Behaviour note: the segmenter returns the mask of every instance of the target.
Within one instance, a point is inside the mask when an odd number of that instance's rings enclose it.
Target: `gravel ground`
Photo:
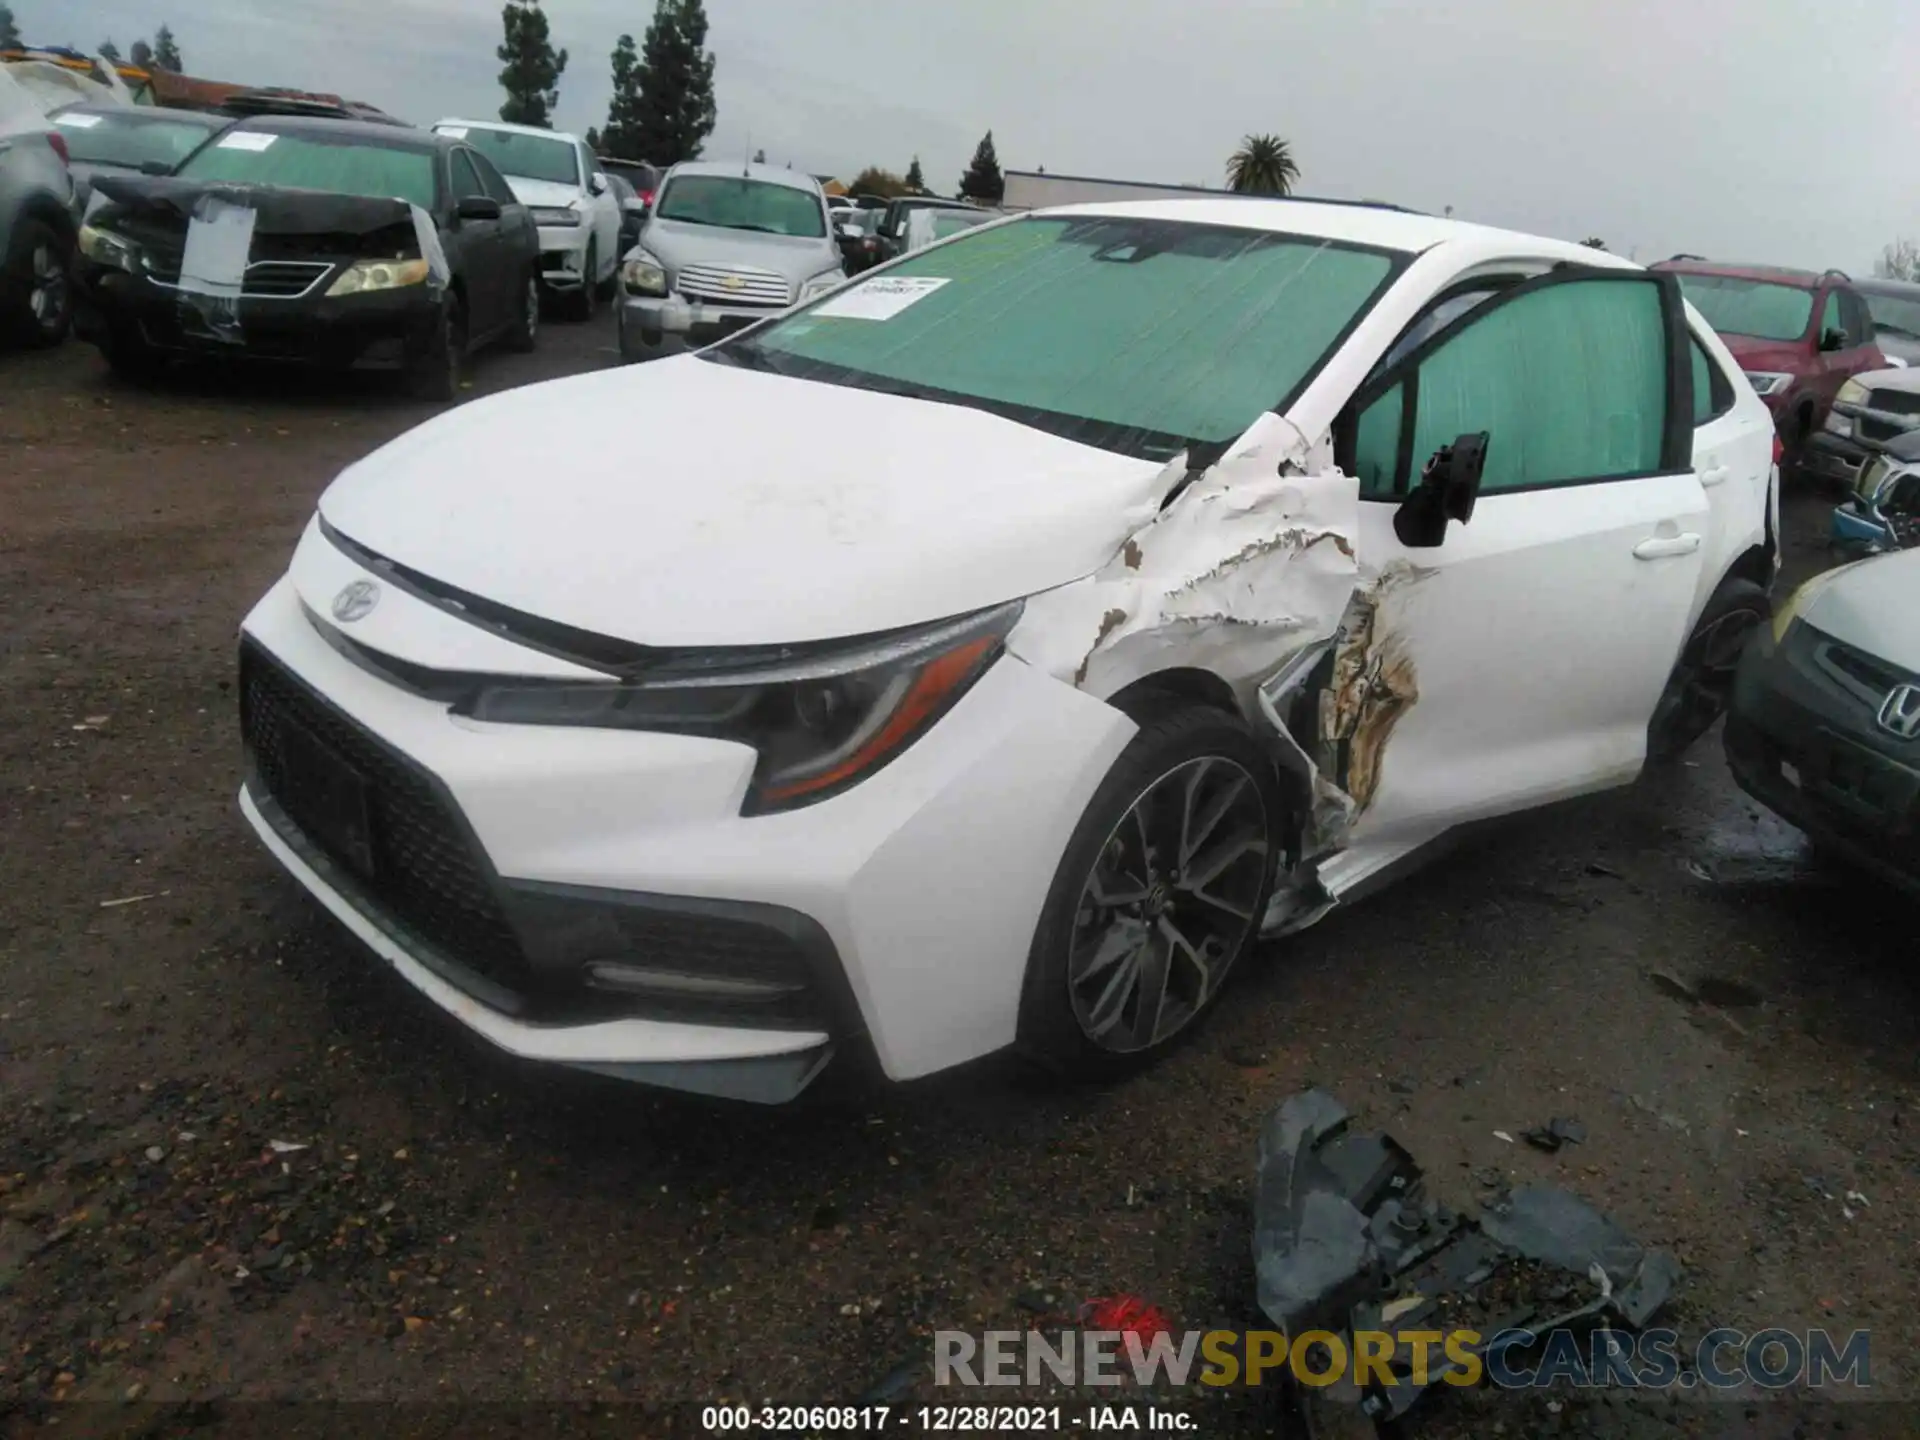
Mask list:
[[[1255,1136],[1262,1116],[1297,1087],[1320,1084],[1415,1151],[1441,1198],[1469,1204],[1490,1179],[1565,1183],[1688,1267],[1674,1314],[1678,1328],[1870,1327],[1880,1392],[1912,1394],[1920,1175],[1914,1035],[1920,1014],[1912,906],[1809,864],[1796,835],[1739,798],[1712,739],[1632,789],[1523,819],[1481,836],[1394,890],[1270,951],[1194,1041],[1153,1072],[1107,1090],[1047,1087],[998,1059],[904,1087],[845,1063],[786,1111],[711,1104],[512,1064],[456,1031],[335,930],[263,853],[238,816],[232,646],[238,618],[281,569],[319,491],[340,467],[426,416],[378,378],[326,384],[200,373],[145,393],[116,384],[86,346],[0,361],[0,1335],[0,1434],[294,1431],[329,1411],[250,1408],[251,1401],[417,1402],[350,1411],[354,1431],[506,1422],[534,1434],[529,1411],[427,1408],[428,1400],[561,1405],[584,1427],[611,1401],[851,1401],[903,1363],[929,1356],[932,1329],[1019,1328],[1095,1295],[1141,1294],[1183,1328],[1256,1325],[1248,1251]],[[1852,1405],[1820,1417],[1801,1407],[1450,1392],[1418,1414],[1413,1435],[1910,1434],[1910,1405]],[[473,394],[613,363],[605,321],[547,329],[538,355],[483,358]],[[1271,1392],[1163,1396],[1208,1435],[1274,1433]],[[1555,1115],[1582,1119],[1589,1140],[1551,1155],[1501,1141]],[[1788,506],[1793,572],[1818,567],[1822,507],[1809,497]],[[650,1433],[673,1415],[618,1409],[608,1433]]]

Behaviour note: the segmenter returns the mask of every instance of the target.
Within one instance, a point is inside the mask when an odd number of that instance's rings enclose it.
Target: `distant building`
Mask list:
[[[1005,192],[1001,204],[1005,209],[1024,210],[1088,202],[1164,198],[1202,198],[1228,196],[1233,192],[1202,187],[1051,174],[1042,170],[1032,171],[1004,169]]]

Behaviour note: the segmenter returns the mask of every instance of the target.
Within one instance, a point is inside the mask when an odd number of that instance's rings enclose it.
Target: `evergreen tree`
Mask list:
[[[958,189],[959,196],[989,204],[998,204],[1004,195],[1005,183],[997,159],[992,132],[988,131],[978,145],[969,168],[961,179]]]
[[[909,193],[922,194],[926,191],[925,181],[919,157],[915,155],[904,178],[904,183]]]
[[[111,63],[118,64],[121,60],[121,54],[117,46],[110,38],[101,42],[99,48],[99,54]]]
[[[0,3],[0,49],[19,48],[24,44],[12,11],[6,3]]]
[[[639,157],[662,167],[698,157],[717,120],[713,89],[714,55],[704,48],[709,26],[702,0],[656,0],[656,10],[644,38],[638,76],[637,133]]]
[[[170,28],[164,22],[155,34],[153,48],[153,63],[156,68],[177,74],[183,72],[182,58]]]
[[[602,134],[596,127],[589,127],[585,134],[584,140],[589,149],[597,155],[603,153],[603,139]]]
[[[550,41],[548,21],[536,0],[508,0],[502,11],[504,40],[495,53],[504,66],[498,80],[509,96],[498,112],[502,121],[549,128],[558,97],[556,85],[569,60],[565,50],[555,51]]]
[[[144,69],[154,68],[154,53],[149,41],[142,39],[133,42],[130,55],[132,65]]]
[[[638,126],[639,110],[639,63],[633,36],[622,33],[612,54],[612,96],[606,125],[602,137],[608,156],[638,160],[647,159],[639,147],[641,142]]]

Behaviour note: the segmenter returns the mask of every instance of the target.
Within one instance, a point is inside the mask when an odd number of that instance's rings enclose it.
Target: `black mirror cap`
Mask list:
[[[502,214],[502,207],[499,201],[487,196],[467,196],[459,200],[456,213],[460,219],[477,221],[498,220]]]
[[[173,172],[173,166],[164,160],[147,160],[140,165],[140,173],[147,176],[158,177],[170,176]]]
[[[1437,548],[1443,541],[1450,520],[1465,524],[1472,518],[1481,484],[1490,432],[1463,433],[1449,446],[1443,446],[1431,456],[1424,467],[1420,483],[1394,514],[1395,536],[1408,548]]]
[[[1836,328],[1830,328],[1822,332],[1820,339],[1819,347],[1822,352],[1833,352],[1845,349],[1848,345],[1847,337],[1844,332]]]

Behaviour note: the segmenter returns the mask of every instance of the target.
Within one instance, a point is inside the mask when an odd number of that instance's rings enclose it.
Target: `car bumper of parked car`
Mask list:
[[[856,787],[802,810],[754,817],[740,814],[756,757],[746,745],[659,733],[478,723],[394,681],[379,666],[463,622],[387,586],[375,624],[355,627],[358,647],[323,619],[327,597],[366,573],[311,529],[290,572],[243,624],[242,703],[251,774],[240,800],[247,818],[287,871],[429,1000],[501,1048],[526,1057],[694,1091],[776,1102],[800,1091],[837,1046],[865,1036],[885,1073],[901,1079],[942,1069],[1011,1044],[1035,926],[1068,838],[1105,772],[1136,727],[1118,711],[1009,657],[992,666],[947,715],[892,762]]]
[[[1836,548],[1852,552],[1877,553],[1899,547],[1899,541],[1893,524],[1855,498],[1836,506],[1830,515],[1829,540]]]
[[[577,290],[586,282],[587,254],[594,227],[583,225],[576,227],[539,227],[541,279],[548,288],[555,291]]]
[[[729,306],[673,295],[665,297],[644,297],[626,294],[622,298],[619,321],[621,353],[628,359],[646,359],[707,346],[781,312],[778,308]]]
[[[1801,453],[1800,462],[1803,474],[1844,487],[1851,488],[1858,476],[1860,466],[1870,453],[1858,440],[1835,433],[1832,429],[1822,429],[1811,436]]]
[[[1876,730],[1875,685],[1836,678],[1851,662],[1843,652],[1836,657],[1832,642],[1798,622],[1781,645],[1762,633],[1749,647],[1739,669],[1723,738],[1732,774],[1742,789],[1825,846],[1870,872],[1920,896],[1920,743],[1898,741]]]
[[[253,297],[219,300],[114,269],[83,265],[80,269],[75,324],[81,337],[105,348],[128,338],[162,353],[344,366],[397,366],[437,344],[444,293],[424,286],[338,298],[317,294],[296,299]]]

